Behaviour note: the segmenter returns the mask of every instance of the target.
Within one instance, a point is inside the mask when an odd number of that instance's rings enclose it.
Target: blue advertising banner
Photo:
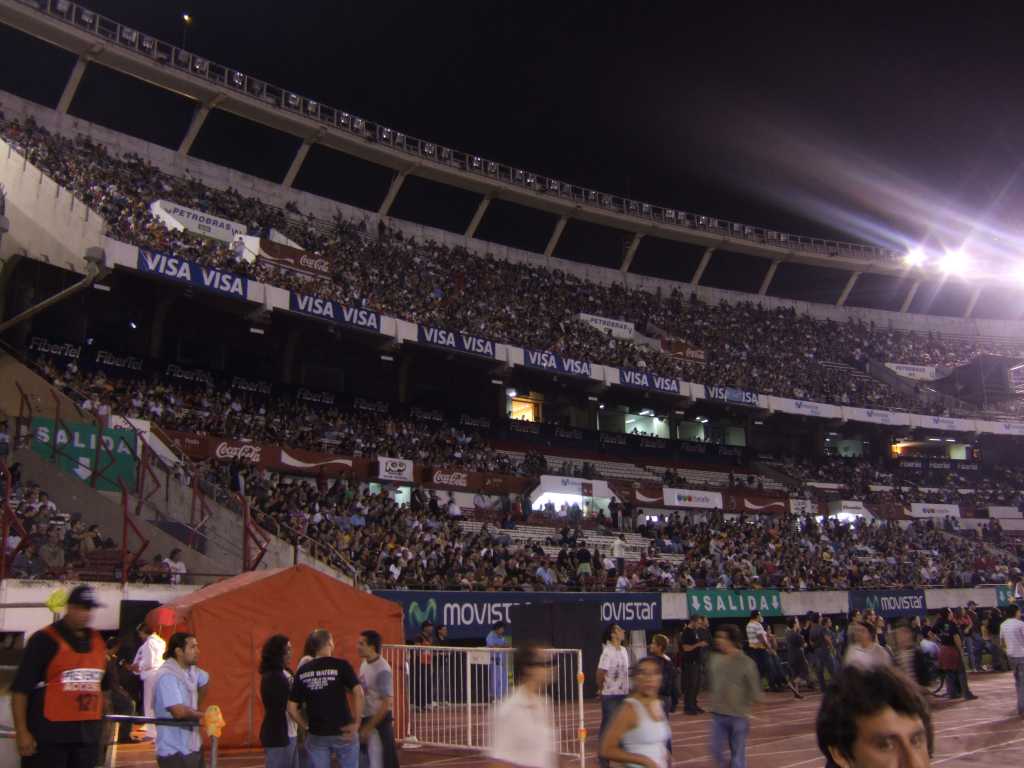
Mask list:
[[[553,372],[589,378],[591,376],[592,368],[590,362],[563,357],[553,352],[524,349],[524,362],[526,367],[541,369]]]
[[[678,395],[682,394],[680,388],[680,383],[678,379],[659,375],[633,369],[618,369],[620,385]]]
[[[333,300],[310,296],[289,291],[289,307],[291,311],[341,324],[379,333],[381,328],[381,316],[370,310],[343,306]]]
[[[402,605],[406,637],[413,637],[418,633],[423,622],[429,620],[436,625],[442,624],[448,627],[451,639],[483,639],[496,621],[512,624],[511,608],[520,605],[559,603],[588,603],[599,607],[601,623],[616,623],[626,630],[656,630],[661,628],[661,593],[560,593],[495,592],[483,593],[448,591],[374,590],[375,595]],[[514,634],[515,626],[509,626],[509,634]]]
[[[851,613],[855,610],[873,610],[884,618],[907,617],[917,615],[924,616],[926,612],[926,601],[924,589],[889,589],[887,590],[852,590],[848,592],[849,608]]]
[[[496,358],[496,343],[490,340],[465,333],[459,333],[418,324],[418,342],[465,353],[478,355],[490,358]]]
[[[717,400],[734,404],[756,407],[762,406],[760,395],[755,392],[738,388],[715,385],[705,385],[705,399],[712,400]]]
[[[141,272],[156,274],[169,279],[193,285],[205,289],[244,300],[247,298],[247,278],[225,271],[203,266],[192,262],[139,248],[137,260],[137,269]]]

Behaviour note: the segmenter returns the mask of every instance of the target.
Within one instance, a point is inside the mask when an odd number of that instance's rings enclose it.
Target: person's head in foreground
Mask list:
[[[843,669],[826,691],[817,719],[816,731],[819,748],[826,757],[828,768],[925,768],[929,766],[934,743],[934,735],[930,711],[917,686],[898,670],[890,667],[875,667],[868,670],[848,667]]]
[[[551,657],[534,644],[526,644],[517,648],[513,655],[513,665],[514,675],[519,685],[536,694],[543,692],[550,685],[552,678],[552,667],[553,663]]]

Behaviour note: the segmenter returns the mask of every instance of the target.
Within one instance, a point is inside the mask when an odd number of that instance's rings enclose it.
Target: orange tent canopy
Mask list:
[[[146,620],[152,626],[162,625],[161,634],[167,638],[173,631],[188,631],[198,638],[200,649],[199,665],[211,675],[204,704],[217,704],[221,708],[226,724],[220,743],[223,747],[259,747],[259,731],[263,716],[258,668],[263,643],[273,634],[285,634],[293,641],[293,667],[299,660],[306,637],[315,628],[327,628],[335,638],[337,656],[348,660],[358,672],[356,646],[361,630],[374,629],[381,633],[385,643],[403,643],[403,613],[398,604],[373,596],[307,566],[299,565],[288,568],[248,572],[206,587],[151,611]]]

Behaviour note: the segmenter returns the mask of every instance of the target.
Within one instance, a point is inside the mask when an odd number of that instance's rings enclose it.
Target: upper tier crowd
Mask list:
[[[110,236],[139,246],[240,273],[271,284],[425,324],[596,363],[681,377],[687,380],[742,388],[768,394],[839,404],[936,412],[942,407],[923,403],[916,393],[898,391],[875,379],[853,375],[842,365],[861,366],[867,358],[923,365],[959,365],[982,353],[1020,355],[1022,349],[939,336],[897,332],[854,320],[844,323],[816,320],[789,309],[767,309],[750,302],[707,304],[677,290],[666,295],[589,282],[562,271],[477,256],[463,249],[410,241],[384,227],[369,233],[363,223],[319,221],[290,205],[286,212],[231,189],[216,190],[189,176],[173,177],[133,154],[117,155],[83,137],[69,138],[52,134],[34,123],[0,119],[0,134],[59,184],[71,190],[108,222]],[[334,279],[310,279],[250,258],[224,243],[169,229],[151,214],[149,205],[160,198],[241,223],[254,231],[280,230],[314,256],[330,261]],[[641,333],[705,351],[705,363],[698,363],[639,340],[614,339],[578,319],[581,312],[633,322]]]

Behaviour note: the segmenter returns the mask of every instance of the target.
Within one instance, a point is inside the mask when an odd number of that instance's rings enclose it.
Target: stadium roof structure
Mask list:
[[[843,307],[861,274],[872,273],[898,278],[913,277],[899,311],[907,313],[923,281],[933,275],[920,269],[911,271],[902,253],[872,246],[796,235],[691,212],[672,209],[587,188],[408,135],[399,130],[302,96],[297,92],[268,83],[133,29],[67,0],[0,0],[0,21],[78,56],[59,102],[58,111],[66,113],[89,63],[96,63],[187,98],[196,104],[192,120],[177,150],[187,155],[212,109],[221,110],[302,140],[281,183],[290,187],[314,143],[390,169],[395,173],[377,214],[387,216],[407,177],[418,177],[478,194],[480,199],[464,234],[472,238],[492,201],[500,199],[557,216],[543,255],[552,256],[568,221],[579,220],[632,235],[619,268],[626,273],[645,235],[705,248],[690,284],[698,286],[716,249],[768,259],[769,265],[757,293],[765,296],[780,265],[787,262],[850,271],[836,304]],[[962,317],[971,317],[980,297],[984,281],[976,281]]]

